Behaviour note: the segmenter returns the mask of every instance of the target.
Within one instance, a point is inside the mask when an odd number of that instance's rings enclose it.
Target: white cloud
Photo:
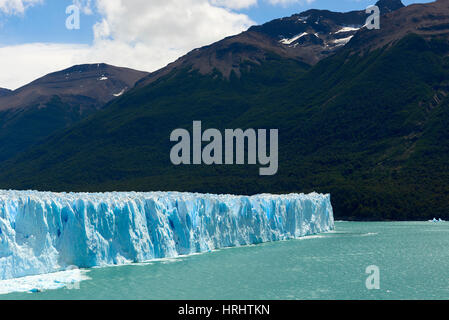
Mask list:
[[[104,16],[103,21],[94,27],[97,42],[107,39],[127,43],[138,43],[146,45],[184,50],[208,44],[231,34],[239,33],[254,23],[245,15],[236,13],[213,5],[207,0],[155,0],[151,1],[145,0],[97,0],[98,11]]]
[[[3,70],[0,74],[0,87],[5,87],[11,89],[15,89],[40,77],[51,72],[66,68],[75,64],[81,63],[82,57],[86,55],[90,50],[89,46],[75,45],[53,44],[37,44],[28,44],[4,47],[0,47],[0,70]]]
[[[79,7],[84,14],[89,15],[93,14],[92,3],[92,1],[90,0],[73,0],[73,4]]]
[[[42,3],[42,0],[0,0],[0,12],[2,12],[6,14],[11,15],[23,14],[27,8],[36,4],[38,4]]]

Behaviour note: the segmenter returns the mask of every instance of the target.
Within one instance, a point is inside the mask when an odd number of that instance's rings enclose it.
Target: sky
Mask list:
[[[0,0],[0,87],[12,89],[16,89],[46,74],[78,64],[102,62],[152,72],[164,66],[192,50],[246,30],[251,26],[304,11],[313,8],[340,11],[362,10],[378,0]],[[79,28],[66,28],[66,22],[69,18],[73,26],[72,11],[66,12],[75,5],[79,10]],[[404,4],[431,2],[431,0],[406,0]]]

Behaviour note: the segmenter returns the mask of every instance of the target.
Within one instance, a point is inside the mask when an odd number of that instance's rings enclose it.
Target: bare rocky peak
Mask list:
[[[401,0],[379,0],[376,4],[376,6],[378,6],[382,14],[385,14],[395,11],[404,7],[404,5]]]
[[[366,52],[392,45],[410,34],[416,34],[421,36],[428,40],[433,39],[449,39],[449,0],[439,0],[434,2],[425,4],[413,4],[383,16],[381,20],[381,26],[379,30],[368,30],[364,29],[357,33],[353,40],[348,47],[355,51],[362,52]]]
[[[26,85],[14,91],[9,91],[2,95],[0,90],[0,111],[19,108],[25,108],[38,104],[43,105],[50,100],[53,96],[57,96],[68,101],[76,103],[76,100],[84,101],[101,106],[133,87],[136,82],[149,73],[125,68],[120,68],[105,64],[92,64],[88,65],[78,65],[64,70],[49,74]]]

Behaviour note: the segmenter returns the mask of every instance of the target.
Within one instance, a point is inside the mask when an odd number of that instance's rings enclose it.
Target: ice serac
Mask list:
[[[72,265],[83,268],[108,265],[115,265],[210,251],[215,249],[296,238],[329,231],[334,228],[333,213],[329,195],[308,194],[240,196],[179,193],[172,192],[164,193],[52,193],[28,191],[0,191],[0,279],[9,279],[64,270]]]

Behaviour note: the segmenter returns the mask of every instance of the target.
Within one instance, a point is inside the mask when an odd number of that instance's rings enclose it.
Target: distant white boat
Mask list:
[[[435,217],[433,220],[429,220],[429,222],[438,223],[445,222],[445,220],[443,220],[440,218],[437,220]]]

